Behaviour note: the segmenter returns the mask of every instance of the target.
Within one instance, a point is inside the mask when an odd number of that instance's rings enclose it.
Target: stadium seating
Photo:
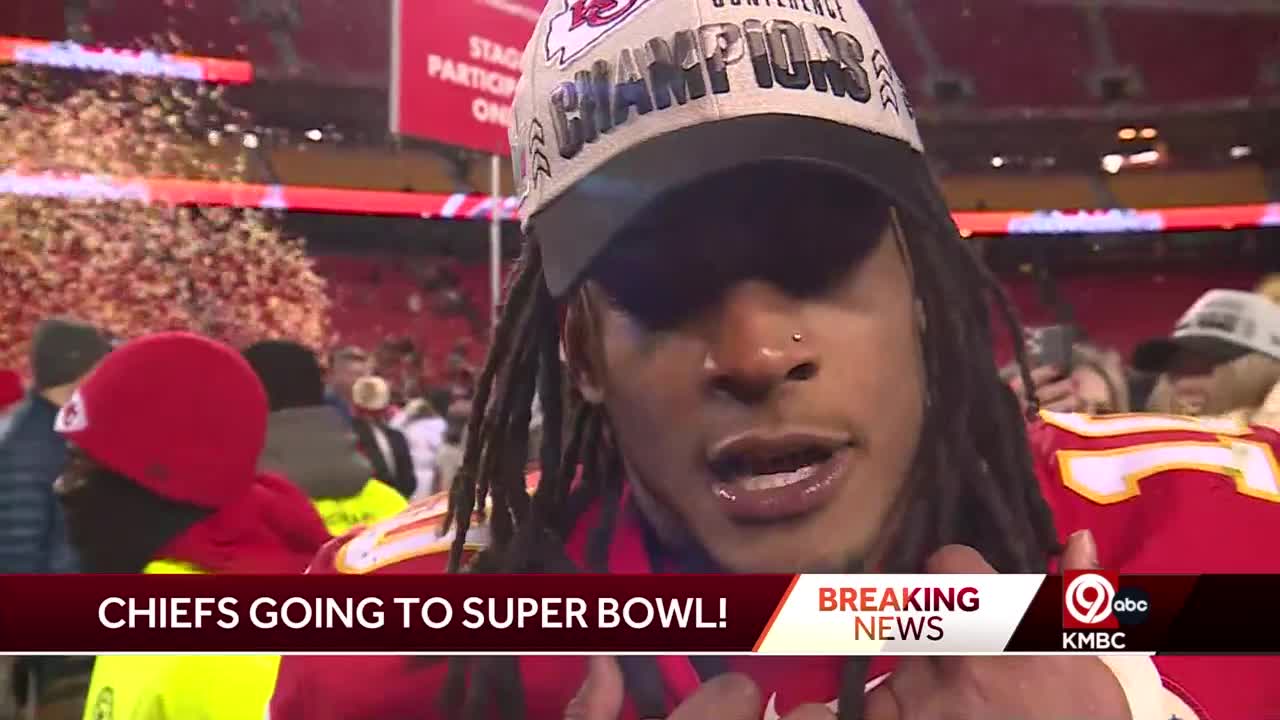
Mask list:
[[[339,84],[383,85],[387,80],[390,57],[391,20],[389,10],[390,2],[384,1],[354,4],[348,0],[300,0],[301,27],[294,35],[296,47],[304,62],[331,74],[328,78],[314,78],[321,83],[337,80]]]
[[[338,0],[297,0],[298,25],[288,33],[299,59],[300,67],[282,67],[288,59],[277,53],[264,22],[254,18],[242,19],[241,0],[115,0],[113,7],[93,10],[89,17],[95,41],[102,45],[130,47],[155,46],[151,38],[166,35],[177,39],[187,50],[198,54],[249,59],[268,73],[292,75],[304,70],[318,84],[380,86],[386,83],[389,58],[390,18],[387,1],[357,6]]]
[[[1280,37],[1280,13],[1260,14],[1238,14],[1182,13],[1134,8],[1109,8],[1106,13],[1114,50],[1120,63],[1140,67],[1144,75],[1145,93],[1144,100],[1156,103],[1170,103],[1204,98],[1249,96],[1259,90],[1260,62]],[[1198,55],[1200,47],[1212,53],[1209,63]]]
[[[266,32],[261,26],[240,20],[240,0],[178,0],[170,2],[159,0],[116,0],[108,6],[91,6],[88,18],[95,42],[104,46],[171,49],[174,40],[190,53],[220,57],[249,58],[258,64],[271,65],[279,62]],[[170,38],[157,44],[156,38]]]
[[[441,313],[432,294],[421,289],[405,266],[413,260],[387,255],[321,255],[316,258],[316,269],[328,282],[329,295],[333,301],[332,318],[337,344],[355,344],[372,350],[387,339],[410,338],[429,359],[431,367],[441,370],[459,338],[476,338],[477,332],[465,315]],[[440,258],[457,275],[463,296],[487,323],[489,299],[487,266],[463,264]],[[471,342],[468,360],[474,363],[482,361],[483,343]],[[416,293],[422,303],[417,313],[410,308],[410,297]],[[488,329],[482,326],[478,331],[482,334]]]
[[[965,73],[974,79],[977,103],[985,107],[1083,105],[1091,100],[1081,71],[1088,67],[1091,54],[1086,36],[1084,15],[1077,8],[1035,5],[1018,0],[977,0],[970,2],[917,2],[915,15],[937,53],[943,68]],[[911,88],[923,88],[924,78],[907,75]],[[891,54],[898,54],[903,49],[889,39],[884,39]]]
[[[961,3],[911,0],[912,14],[941,65],[930,68],[895,0],[863,0],[882,39],[920,105],[928,102],[925,84],[929,71],[944,71],[972,77],[979,107],[1068,106],[1097,102],[1089,86],[1090,74],[1101,67],[1082,8],[1068,4],[1041,4],[1019,0],[970,0]],[[1149,7],[1107,8],[1103,15],[1116,64],[1137,68],[1146,94],[1138,100],[1163,103],[1246,96],[1259,90],[1261,64],[1274,53],[1274,40],[1280,33],[1280,13],[1220,13],[1165,10]],[[300,70],[284,68],[261,19],[240,20],[241,0],[116,0],[108,5],[94,6],[88,17],[98,43],[133,46],[153,35],[171,33],[199,53],[250,58],[269,74]],[[258,0],[263,8],[275,3],[296,8],[298,22],[287,34],[311,83],[384,87],[388,76],[390,24],[389,1],[355,5],[342,0]],[[0,11],[0,33],[26,31],[32,34],[51,35],[57,12],[38,18],[17,15]],[[1213,62],[1198,61],[1195,48],[1212,48]]]

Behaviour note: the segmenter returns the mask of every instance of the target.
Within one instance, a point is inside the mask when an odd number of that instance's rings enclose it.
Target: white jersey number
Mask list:
[[[1122,415],[1091,417],[1084,415],[1043,412],[1045,422],[1083,437],[1100,438],[1173,431],[1201,433],[1207,437],[1203,440],[1153,442],[1106,450],[1059,450],[1056,455],[1065,485],[1077,493],[1099,504],[1114,504],[1139,495],[1141,481],[1168,471],[1188,470],[1208,472],[1232,479],[1238,492],[1248,496],[1280,504],[1280,466],[1270,444],[1244,439],[1251,431],[1247,426],[1229,419],[1154,415]]]

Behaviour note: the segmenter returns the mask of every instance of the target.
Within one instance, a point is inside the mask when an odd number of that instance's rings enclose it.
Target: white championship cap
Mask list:
[[[515,92],[510,140],[524,228],[535,228],[543,248],[544,271],[552,294],[561,295],[573,286],[616,232],[662,195],[705,176],[741,165],[768,160],[796,161],[844,170],[920,221],[955,230],[927,166],[912,106],[863,8],[854,0],[549,0],[522,59],[522,75]]]
[[[1280,361],[1280,305],[1265,296],[1245,291],[1219,289],[1209,291],[1196,301],[1178,322],[1171,336],[1147,341],[1135,348],[1133,365],[1143,372],[1166,372],[1178,350],[1187,349],[1214,360],[1225,361],[1249,352],[1258,352]]]

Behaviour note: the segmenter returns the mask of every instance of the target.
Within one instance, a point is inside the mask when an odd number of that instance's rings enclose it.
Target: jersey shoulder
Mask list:
[[[328,542],[317,555],[308,570],[308,574],[432,574],[445,572],[449,553],[456,535],[454,527],[444,527],[449,503],[448,492],[422,498],[397,514],[373,524],[358,528]],[[486,518],[488,510],[475,513],[466,537],[465,552],[469,555],[485,550],[489,543],[489,533]],[[538,476],[535,472],[528,477],[529,489],[536,488]]]

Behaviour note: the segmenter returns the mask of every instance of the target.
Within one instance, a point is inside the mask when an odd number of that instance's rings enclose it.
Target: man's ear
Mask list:
[[[571,381],[585,400],[594,405],[602,404],[604,399],[598,336],[598,326],[592,311],[588,288],[584,285],[576,293],[568,305],[561,340],[561,354],[566,363]]]

